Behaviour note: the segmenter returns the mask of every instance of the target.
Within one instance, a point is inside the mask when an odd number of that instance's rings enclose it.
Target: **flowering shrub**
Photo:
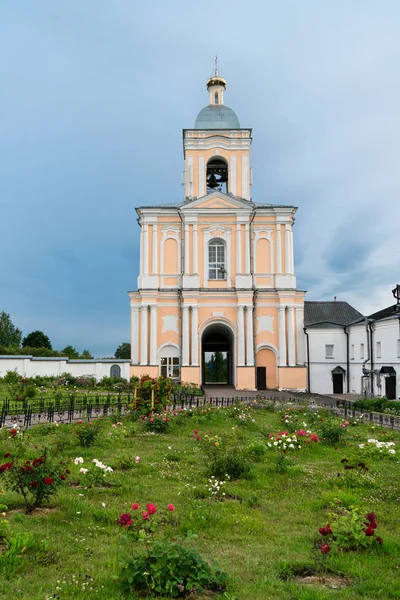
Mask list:
[[[270,448],[278,450],[282,450],[284,453],[289,450],[301,449],[301,445],[298,442],[296,434],[291,434],[287,431],[279,431],[275,434],[271,433],[269,436],[269,441],[266,445]]]
[[[218,500],[222,501],[227,494],[223,491],[226,482],[225,480],[218,480],[216,477],[212,476],[208,481],[210,485],[208,489],[212,499]],[[225,479],[229,480],[229,475],[227,475]]]
[[[104,464],[100,461],[98,459],[94,458],[91,463],[89,463],[88,467],[80,467],[79,472],[80,474],[84,475],[83,481],[85,487],[100,487],[105,485],[105,479],[108,475],[114,471],[111,467]],[[84,459],[81,457],[77,457],[73,460],[75,465],[79,465],[84,464]]]
[[[52,496],[56,494],[59,487],[64,484],[70,472],[60,460],[49,458],[46,449],[43,454],[30,460],[15,459],[11,456],[7,457],[8,461],[0,465],[0,476],[3,478],[5,486],[21,495],[24,501],[26,512],[30,513],[40,506]]]
[[[133,546],[136,556],[127,559],[120,574],[119,580],[125,592],[145,592],[152,597],[165,596],[173,598],[195,592],[202,593],[205,589],[222,590],[225,585],[227,575],[219,570],[213,570],[201,556],[190,548],[183,545],[180,540],[173,542],[165,540],[155,540],[155,535],[161,524],[169,522],[175,510],[174,504],[169,504],[166,510],[159,510],[154,503],[148,503],[143,510],[137,502],[132,505],[132,512],[120,515],[118,522],[121,528],[125,529],[124,542],[133,539]]]
[[[152,411],[152,390],[154,390],[154,411],[159,413],[167,406],[172,403],[170,398],[173,385],[171,379],[163,376],[154,379],[147,375],[145,375],[135,384],[136,392],[136,397],[128,407],[132,411],[145,415],[149,415]]]
[[[379,441],[373,438],[367,439],[367,443],[363,443],[359,444],[359,449],[363,450],[367,455],[374,456],[379,458],[388,457],[394,458],[396,454],[395,446],[395,442],[387,442]]]
[[[94,422],[96,423],[88,422],[84,422],[80,420],[73,429],[73,433],[77,438],[80,446],[87,447],[93,444],[99,434],[101,425],[99,421]]]
[[[328,540],[338,548],[342,550],[356,550],[362,548],[369,548],[377,543],[381,545],[384,542],[380,536],[375,536],[375,532],[378,526],[376,515],[372,512],[363,515],[358,508],[353,507],[345,508],[337,503],[333,512],[330,516],[332,525],[329,523],[324,527],[319,528],[319,532],[323,538],[323,543],[321,546],[321,552],[326,553],[330,552],[331,547],[328,542]]]
[[[145,430],[150,431],[156,433],[166,433],[170,430],[171,420],[173,417],[173,413],[166,412],[162,414],[156,414],[148,416],[142,415],[141,420]]]
[[[332,421],[327,421],[320,425],[319,432],[321,438],[324,444],[331,445],[338,445],[347,431],[347,427],[340,423],[335,420],[330,420]]]
[[[358,487],[361,485],[371,485],[375,483],[374,477],[369,473],[369,469],[364,462],[359,462],[351,464],[346,458],[342,458],[341,462],[343,466],[343,472],[337,474],[337,477],[340,478],[341,483],[349,487]]]
[[[249,425],[256,422],[254,418],[253,419],[252,407],[244,405],[240,405],[232,407],[231,411],[231,415],[236,419],[243,425]]]
[[[232,479],[238,479],[248,477],[251,472],[251,463],[249,455],[246,448],[237,444],[233,437],[226,437],[223,441],[219,436],[210,434],[200,433],[195,429],[193,435],[194,439],[199,442],[201,447],[205,454],[205,460],[208,472],[216,477],[224,478],[228,476]]]

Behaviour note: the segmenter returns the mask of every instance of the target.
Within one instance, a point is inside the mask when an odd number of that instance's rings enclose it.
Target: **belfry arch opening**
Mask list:
[[[219,191],[224,193],[228,193],[228,163],[224,158],[220,157],[214,157],[208,161],[207,165],[206,176],[207,193],[210,193],[214,191]]]
[[[202,383],[205,385],[234,385],[234,370],[235,366],[234,353],[234,337],[230,328],[225,325],[219,323],[209,325],[203,333],[201,340],[202,362]]]

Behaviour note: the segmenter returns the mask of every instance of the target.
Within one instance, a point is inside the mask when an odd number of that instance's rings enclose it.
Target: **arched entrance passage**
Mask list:
[[[213,385],[234,385],[234,337],[230,328],[222,324],[210,324],[203,333],[201,341],[202,347],[202,383]]]

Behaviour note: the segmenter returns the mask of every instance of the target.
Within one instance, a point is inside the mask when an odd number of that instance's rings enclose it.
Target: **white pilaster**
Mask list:
[[[296,315],[296,337],[297,359],[297,364],[304,365],[305,361],[305,339],[304,328],[303,307],[295,307]]]
[[[236,196],[236,157],[235,155],[231,155],[230,160],[230,165],[229,186],[229,190],[232,194]]]
[[[148,365],[148,309],[147,305],[141,305],[141,341],[140,364],[142,365]]]
[[[253,315],[252,317],[253,309],[249,304],[246,308],[246,366],[254,366],[254,351],[253,330]]]
[[[238,310],[238,366],[244,366],[245,362],[245,345],[244,322],[244,307],[239,305]]]
[[[192,342],[191,354],[191,358],[192,366],[198,366],[199,363],[198,358],[198,306],[192,306],[192,328],[191,326],[192,337],[191,344]]]
[[[138,364],[139,350],[139,305],[131,305],[131,360],[132,364]]]
[[[285,311],[286,307],[282,305],[278,307],[278,327],[279,349],[279,366],[287,366],[286,361],[286,318]]]
[[[150,365],[157,365],[157,305],[153,303],[150,307],[151,314],[150,312]]]
[[[190,257],[189,238],[189,224],[185,223],[184,230],[185,241],[184,242],[184,249],[185,255],[184,260],[185,270],[185,274],[189,274]]]
[[[183,306],[182,332],[182,366],[189,366],[189,306]]]
[[[276,228],[276,263],[277,261],[276,271],[277,275],[282,273],[282,250],[281,229],[281,225],[278,221]]]
[[[291,226],[290,231],[290,258],[291,274],[294,274],[294,255],[293,236],[293,231]]]
[[[152,234],[152,274],[154,275],[158,275],[158,241],[158,237],[157,232],[158,234],[157,224],[153,223]]]
[[[147,275],[149,271],[148,250],[148,224],[144,224],[143,227],[143,275]]]
[[[242,191],[241,196],[246,199],[250,199],[249,188],[249,163],[248,156],[242,156]]]
[[[241,241],[241,224],[237,222],[236,229],[236,273],[241,275],[242,271],[242,261],[241,246],[242,248]]]
[[[296,366],[296,358],[295,335],[295,327],[294,310],[294,306],[289,306],[288,311],[288,352],[289,366]]]
[[[285,224],[285,273],[290,275],[291,271],[291,261],[290,240],[290,226],[289,224]]]
[[[197,224],[194,224],[193,227],[193,272],[194,274],[198,274],[198,233]]]
[[[187,173],[187,196],[192,198],[193,194],[193,156],[189,156],[187,164],[188,164]]]
[[[204,156],[199,156],[198,159],[198,171],[199,185],[198,196],[201,197],[205,195],[205,171],[204,160]]]
[[[249,227],[249,223],[246,223],[245,226],[245,270],[246,274],[250,274],[250,238]]]

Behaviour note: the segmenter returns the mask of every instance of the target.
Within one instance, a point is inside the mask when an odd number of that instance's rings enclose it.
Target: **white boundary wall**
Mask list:
[[[23,377],[48,376],[58,377],[63,373],[67,372],[74,376],[94,376],[96,380],[100,380],[105,376],[109,377],[112,365],[118,365],[121,370],[121,377],[125,379],[129,380],[130,376],[130,360],[112,359],[76,360],[60,357],[51,358],[27,356],[0,356],[0,376],[2,377],[9,371],[15,371]]]

